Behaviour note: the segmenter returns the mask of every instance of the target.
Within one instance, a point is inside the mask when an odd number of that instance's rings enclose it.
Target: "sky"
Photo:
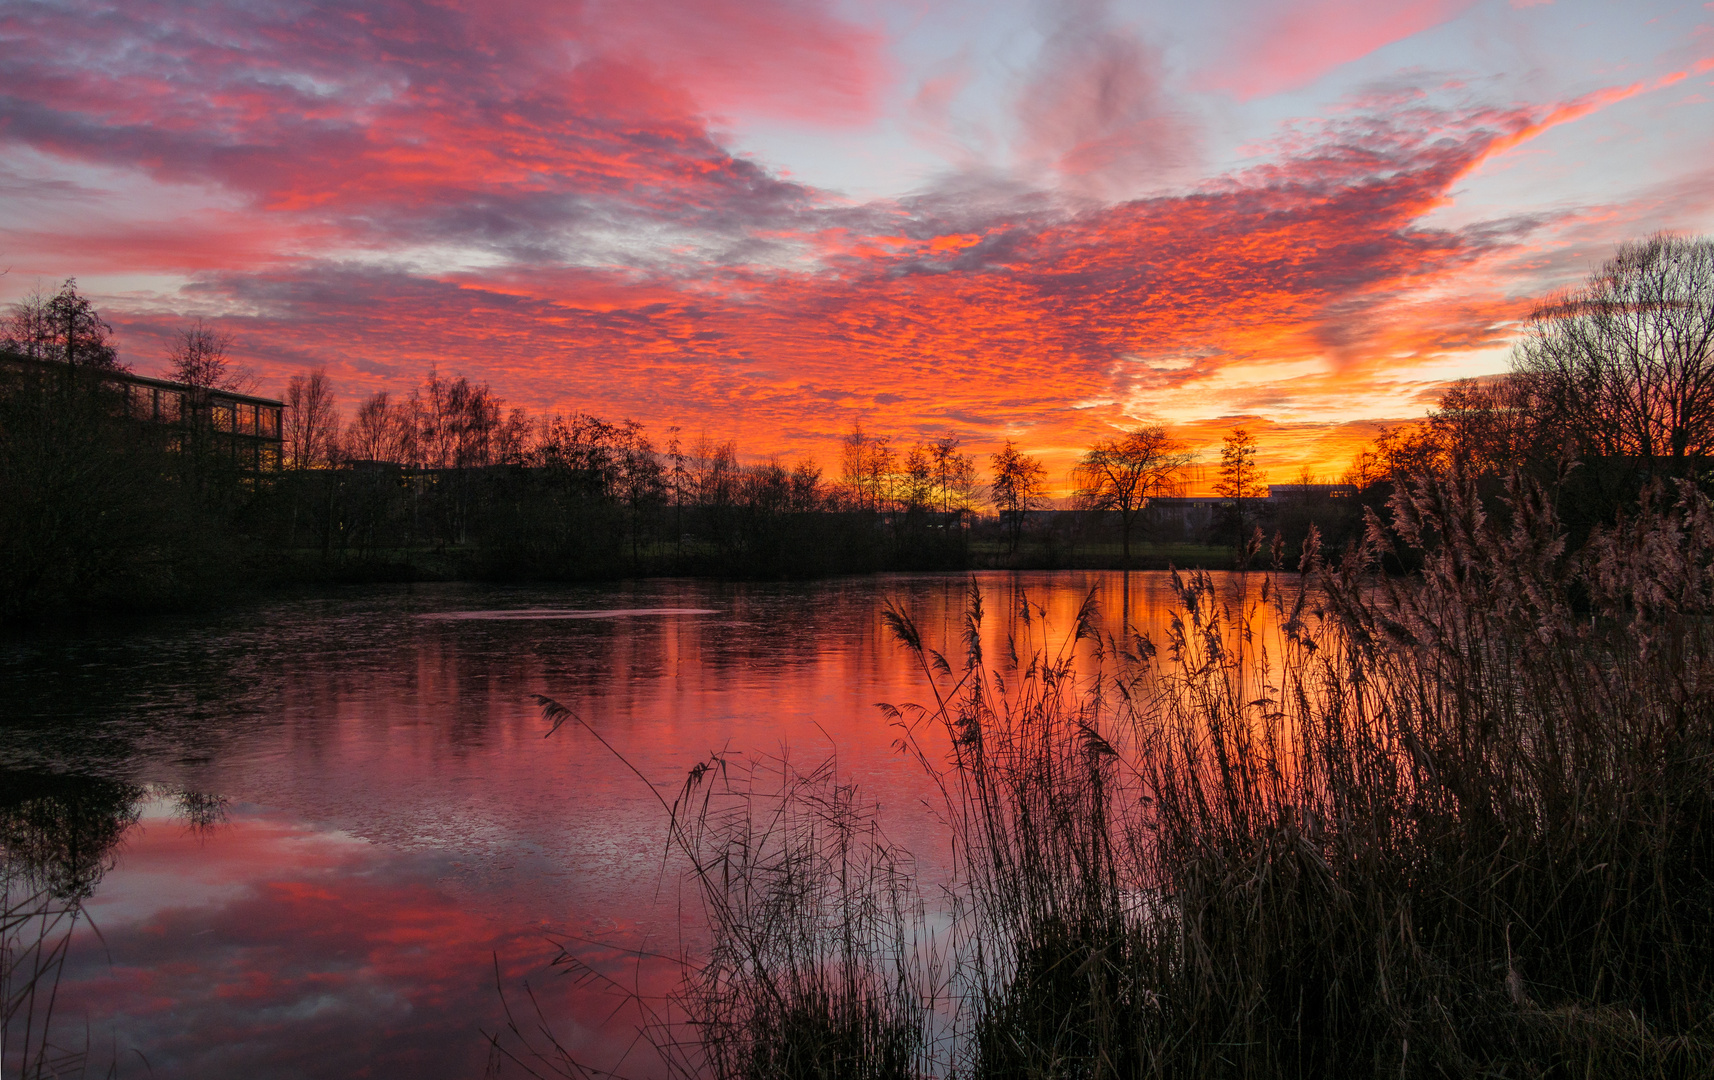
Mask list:
[[[1658,231],[1714,232],[1714,3],[1487,0],[1211,0],[1205,3],[982,0],[453,0],[5,2],[0,22],[0,303],[73,276],[114,327],[121,358],[142,374],[162,374],[173,335],[197,317],[221,329],[264,395],[323,365],[347,410],[373,390],[407,391],[431,370],[473,377],[531,412],[580,411],[737,443],[743,457],[836,460],[836,441],[856,423],[901,445],[950,434],[981,455],[1010,439],[1046,459],[1056,483],[1090,442],[1143,423],[1162,423],[1209,460],[1234,426],[1255,432],[1272,481],[1336,477],[1379,424],[1420,417],[1449,380],[1504,371],[1511,341],[1533,305],[1581,280],[1624,242]]]

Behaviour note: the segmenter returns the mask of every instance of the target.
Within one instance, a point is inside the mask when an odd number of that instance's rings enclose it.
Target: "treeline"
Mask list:
[[[1189,453],[1161,427],[1144,427],[1095,443],[1073,471],[1070,507],[1049,513],[1048,474],[1041,461],[1010,441],[983,462],[950,436],[905,443],[854,426],[842,439],[835,476],[814,460],[746,459],[736,444],[579,413],[535,415],[507,404],[483,382],[433,371],[414,388],[373,392],[343,416],[325,371],[296,376],[285,387],[279,470],[245,471],[225,454],[213,394],[251,392],[256,380],[229,360],[230,339],[200,322],[184,327],[166,358],[169,380],[191,389],[181,414],[167,424],[141,422],[128,413],[110,328],[70,280],[55,293],[27,296],[0,329],[0,349],[18,363],[0,363],[0,570],[6,584],[0,614],[157,606],[248,585],[321,580],[495,579],[584,580],[660,574],[785,578],[884,570],[954,570],[978,567],[1131,566],[1134,544],[1162,537],[1146,510],[1152,500],[1178,492]],[[1234,517],[1189,536],[1175,532],[1172,561],[1222,565],[1262,494],[1252,443],[1240,431],[1230,470]]]
[[[20,369],[0,363],[0,612],[6,619],[73,610],[150,609],[256,586],[318,580],[505,579],[584,580],[647,574],[794,577],[890,569],[955,569],[968,564],[972,528],[967,506],[945,511],[951,496],[869,478],[861,490],[826,480],[813,462],[744,464],[731,443],[670,441],[658,450],[638,426],[584,415],[540,418],[519,438],[502,422],[489,429],[480,410],[434,412],[434,425],[384,436],[418,443],[404,461],[329,455],[314,466],[246,472],[222,452],[208,417],[192,409],[172,427],[128,420],[124,392],[102,371],[65,363]],[[431,381],[454,385],[450,398],[481,404],[486,392],[459,379]],[[369,408],[339,432],[363,434],[375,411]]]
[[[1253,437],[1240,428],[1227,437],[1216,489],[1225,502],[1220,513],[1192,526],[1152,511],[1160,499],[1182,494],[1193,454],[1161,425],[1146,425],[1095,442],[1070,474],[1071,497],[1050,513],[1049,471],[1010,439],[981,466],[952,436],[901,445],[856,425],[841,439],[838,475],[828,477],[814,459],[744,461],[736,442],[685,437],[672,427],[659,443],[636,421],[611,422],[585,413],[536,415],[509,406],[481,382],[433,373],[409,392],[375,391],[343,419],[324,372],[293,378],[286,393],[284,498],[274,508],[291,516],[271,526],[284,548],[366,577],[393,569],[482,577],[575,578],[664,573],[759,577],[794,577],[879,570],[949,570],[979,567],[1131,567],[1134,549],[1147,543],[1177,562],[1225,567],[1254,528],[1283,529],[1294,546],[1313,526],[1334,546],[1359,523],[1354,507],[1326,499],[1269,501]]]
[[[536,415],[508,406],[484,383],[433,373],[408,393],[376,391],[343,420],[324,373],[293,379],[286,392],[285,468],[266,507],[266,529],[281,548],[357,574],[430,572],[490,578],[601,578],[654,572],[789,577],[883,569],[954,569],[966,565],[977,497],[974,462],[952,437],[895,450],[886,439],[855,430],[845,438],[842,476],[829,479],[815,460],[743,462],[735,442],[685,437],[673,427],[660,444],[636,421],[612,422],[586,413]]]

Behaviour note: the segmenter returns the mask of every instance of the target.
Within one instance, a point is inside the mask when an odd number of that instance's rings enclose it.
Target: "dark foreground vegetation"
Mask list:
[[[1541,488],[1520,479],[1489,515],[1468,476],[1406,484],[1360,546],[1332,564],[1310,542],[1302,576],[1249,575],[1238,595],[1199,573],[1178,580],[1178,612],[1166,641],[1099,633],[1092,608],[1055,636],[1031,607],[999,615],[1015,628],[1003,656],[982,652],[983,598],[972,589],[962,647],[948,656],[901,610],[887,620],[921,667],[928,703],[886,709],[909,752],[938,780],[956,868],[949,883],[920,882],[837,775],[713,758],[693,769],[671,810],[672,835],[701,894],[712,937],[672,1002],[654,1005],[645,1028],[674,1072],[732,1080],[772,1077],[1706,1077],[1714,1072],[1714,506],[1688,483],[1651,492],[1638,513],[1594,532],[1575,553]],[[497,1061],[574,1074],[579,1067],[532,1024],[496,1034]],[[1384,557],[1421,566],[1409,579],[1376,575]]]

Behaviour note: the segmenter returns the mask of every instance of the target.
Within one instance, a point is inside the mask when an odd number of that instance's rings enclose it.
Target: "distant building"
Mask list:
[[[1151,498],[1145,512],[1153,536],[1158,540],[1173,542],[1197,542],[1216,535],[1232,505],[1232,500],[1217,496],[1173,497]],[[1309,511],[1313,520],[1315,508],[1331,501],[1352,498],[1358,493],[1355,486],[1347,484],[1277,484],[1269,486],[1267,498],[1247,500],[1247,505],[1257,517],[1257,523],[1265,526],[1277,521],[1280,513],[1286,510]]]
[[[1168,542],[1199,542],[1213,531],[1228,500],[1215,496],[1192,496],[1188,497],[1163,497],[1150,499],[1145,512],[1154,537],[1158,540]]]
[[[100,371],[101,381],[122,393],[128,415],[139,422],[187,431],[198,426],[212,436],[215,446],[249,471],[274,471],[281,467],[283,401],[233,392],[199,387],[117,371]],[[50,372],[65,369],[65,364],[0,352],[0,364],[18,371]]]
[[[1269,485],[1268,500],[1273,501],[1288,499],[1318,500],[1332,498],[1351,498],[1356,496],[1358,490],[1354,485],[1341,483],[1313,483],[1311,484],[1279,484]]]

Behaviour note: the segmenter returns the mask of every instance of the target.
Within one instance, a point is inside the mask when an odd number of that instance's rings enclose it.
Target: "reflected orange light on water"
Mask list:
[[[63,707],[123,738],[140,780],[228,797],[227,824],[189,832],[158,799],[125,840],[89,909],[102,936],[80,942],[63,990],[66,1007],[176,1076],[349,1075],[351,1061],[373,1058],[377,1075],[470,1075],[486,1054],[479,1033],[504,1023],[493,968],[513,995],[529,980],[563,1039],[594,1063],[610,1060],[630,1041],[638,1015],[594,982],[554,977],[555,940],[607,976],[659,996],[672,987],[678,968],[665,958],[636,963],[634,949],[671,957],[698,942],[699,903],[667,851],[666,810],[693,765],[719,752],[736,766],[786,757],[804,772],[835,755],[841,780],[857,783],[889,839],[910,852],[926,882],[944,876],[951,849],[937,788],[907,754],[877,703],[933,702],[921,670],[880,619],[887,600],[912,616],[929,644],[959,668],[969,582],[962,577],[900,576],[785,586],[659,581],[603,589],[503,590],[458,586],[388,589],[272,607],[254,624],[212,622],[169,637],[117,636],[79,660],[88,682],[65,690],[46,673],[14,672],[19,716]],[[1174,592],[1165,573],[978,574],[985,612],[981,640],[988,665],[1004,670],[1013,652],[1064,648],[1084,599],[1093,592],[1105,634],[1166,640]],[[573,708],[656,789],[652,792],[588,732],[570,723],[551,736],[531,697],[541,692]],[[37,730],[30,751],[50,750],[64,725]],[[106,694],[109,678],[128,680],[133,696]],[[921,735],[932,757],[939,737],[930,724]],[[14,762],[23,746],[0,744]]]

